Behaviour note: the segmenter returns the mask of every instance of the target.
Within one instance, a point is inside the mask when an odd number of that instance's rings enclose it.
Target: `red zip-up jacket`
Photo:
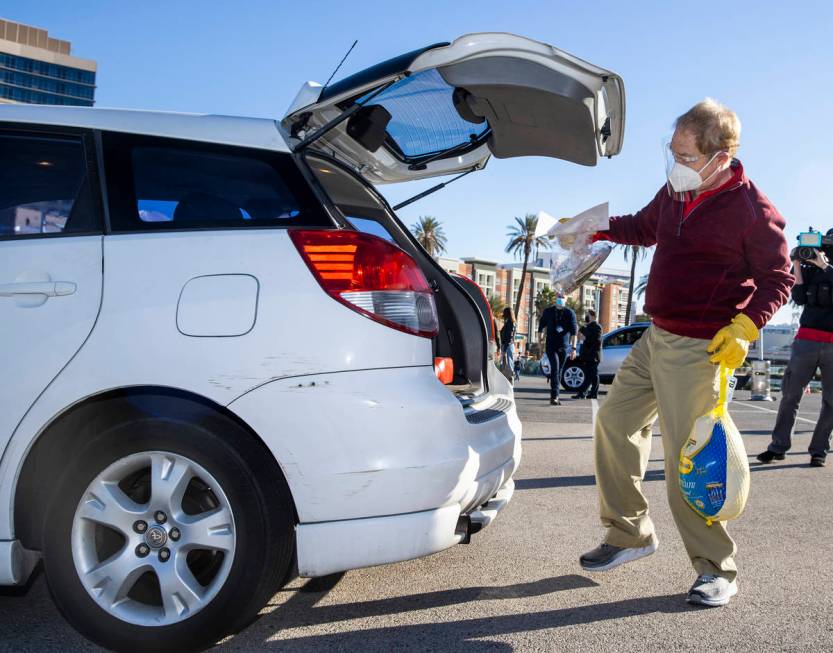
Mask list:
[[[758,328],[762,327],[787,300],[794,281],[784,232],[785,221],[768,199],[745,175],[741,163],[735,159],[732,164],[733,178],[725,185],[695,202],[685,203],[672,199],[664,185],[647,206],[635,214],[611,218],[609,231],[600,233],[598,237],[625,245],[656,246],[646,291],[645,310],[657,326],[675,334],[695,338],[710,339],[739,312],[745,313]]]

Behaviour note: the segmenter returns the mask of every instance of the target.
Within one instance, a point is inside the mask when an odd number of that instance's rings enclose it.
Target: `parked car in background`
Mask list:
[[[175,651],[205,647],[247,625],[292,573],[310,577],[420,557],[466,541],[508,505],[521,452],[521,428],[511,388],[490,357],[491,328],[475,298],[421,247],[374,185],[474,172],[494,157],[547,156],[589,166],[620,151],[625,123],[622,79],[548,45],[509,34],[485,33],[412,51],[329,85],[306,83],[282,121],[204,115],[25,105],[0,105],[0,519],[0,585],[24,585],[40,558],[56,605],[76,629],[109,649]]]
[[[603,336],[602,343],[602,361],[599,366],[600,384],[612,384],[616,374],[633,346],[650,326],[651,322],[639,322],[631,325],[616,329]],[[583,363],[579,357],[574,361],[567,361],[562,374],[562,387],[568,391],[583,392],[587,389],[589,382],[585,373]],[[747,389],[750,381],[750,369],[747,364],[735,370],[734,375],[738,378],[737,389]]]
[[[600,383],[605,384],[611,384],[619,368],[632,347],[650,325],[650,322],[640,322],[613,330],[602,337],[602,360],[599,366]],[[566,390],[578,393],[586,390],[589,384],[589,380],[584,370],[584,365],[581,359],[579,347],[579,356],[573,361],[567,361],[562,372],[562,387]]]
[[[599,366],[600,383],[611,384],[622,363],[635,343],[639,340],[645,331],[652,324],[649,322],[638,322],[612,331],[602,337],[602,360]]]

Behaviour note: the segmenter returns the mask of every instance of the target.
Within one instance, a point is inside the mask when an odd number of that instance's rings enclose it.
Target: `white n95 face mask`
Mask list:
[[[695,191],[699,188],[718,172],[718,169],[712,172],[707,178],[703,179],[700,173],[708,167],[721,152],[715,152],[709,160],[698,170],[696,170],[681,162],[676,160],[669,146],[665,148],[666,157],[666,173],[670,192],[680,194]]]
[[[703,168],[699,171],[693,169],[684,164],[675,161],[667,174],[668,181],[672,188],[676,192],[688,192],[697,190],[702,185],[703,181],[699,173]]]

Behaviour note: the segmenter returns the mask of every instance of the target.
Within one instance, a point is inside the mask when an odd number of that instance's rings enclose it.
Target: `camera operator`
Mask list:
[[[829,446],[833,422],[833,268],[829,262],[828,256],[833,255],[833,247],[827,245],[815,250],[815,257],[809,260],[803,260],[798,257],[799,247],[792,254],[796,283],[792,290],[792,300],[803,308],[799,329],[792,344],[791,357],[782,380],[782,397],[771,441],[767,450],[758,455],[757,459],[763,463],[770,463],[774,460],[784,460],[785,454],[791,447],[791,437],[799,406],[805,389],[813,377],[817,368],[821,368],[822,380],[822,408],[809,447],[810,465],[814,467],[824,467]],[[828,237],[833,236],[832,229],[827,232]]]

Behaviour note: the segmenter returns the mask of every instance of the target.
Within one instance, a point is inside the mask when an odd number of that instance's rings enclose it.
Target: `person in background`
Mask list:
[[[578,330],[576,316],[573,310],[566,306],[564,294],[559,291],[556,296],[555,305],[546,308],[541,315],[538,327],[540,340],[546,335],[546,343],[545,350],[550,363],[550,405],[560,405],[560,398],[559,393],[561,373],[566,358],[574,359],[576,355],[576,347]]]
[[[589,384],[584,392],[576,394],[573,398],[578,399],[596,399],[598,395],[599,383],[599,374],[598,370],[601,359],[601,343],[602,327],[596,320],[596,312],[590,309],[585,312],[584,320],[585,324],[581,326],[580,331],[583,338],[579,358],[582,362],[585,373],[589,380]]]
[[[782,396],[771,442],[766,450],[756,457],[762,463],[770,463],[774,460],[783,460],[792,443],[792,432],[801,400],[805,389],[815,374],[817,368],[821,368],[822,382],[822,407],[809,447],[810,467],[825,467],[833,426],[833,270],[824,251],[818,250],[814,259],[807,261],[793,260],[793,267],[796,283],[792,290],[792,299],[798,305],[803,307],[799,328],[792,345],[791,356],[782,380]],[[833,235],[833,230],[828,230],[827,236]],[[833,248],[828,248],[828,254],[833,254]]]
[[[515,364],[514,349],[514,342],[516,327],[515,319],[511,307],[504,307],[502,315],[503,325],[500,331],[500,353],[501,351],[500,366],[501,369],[510,381],[514,379],[515,375],[514,368]]]
[[[516,381],[520,380],[520,371],[522,363],[522,357],[520,351],[518,351],[515,361],[514,370],[514,378]]]

